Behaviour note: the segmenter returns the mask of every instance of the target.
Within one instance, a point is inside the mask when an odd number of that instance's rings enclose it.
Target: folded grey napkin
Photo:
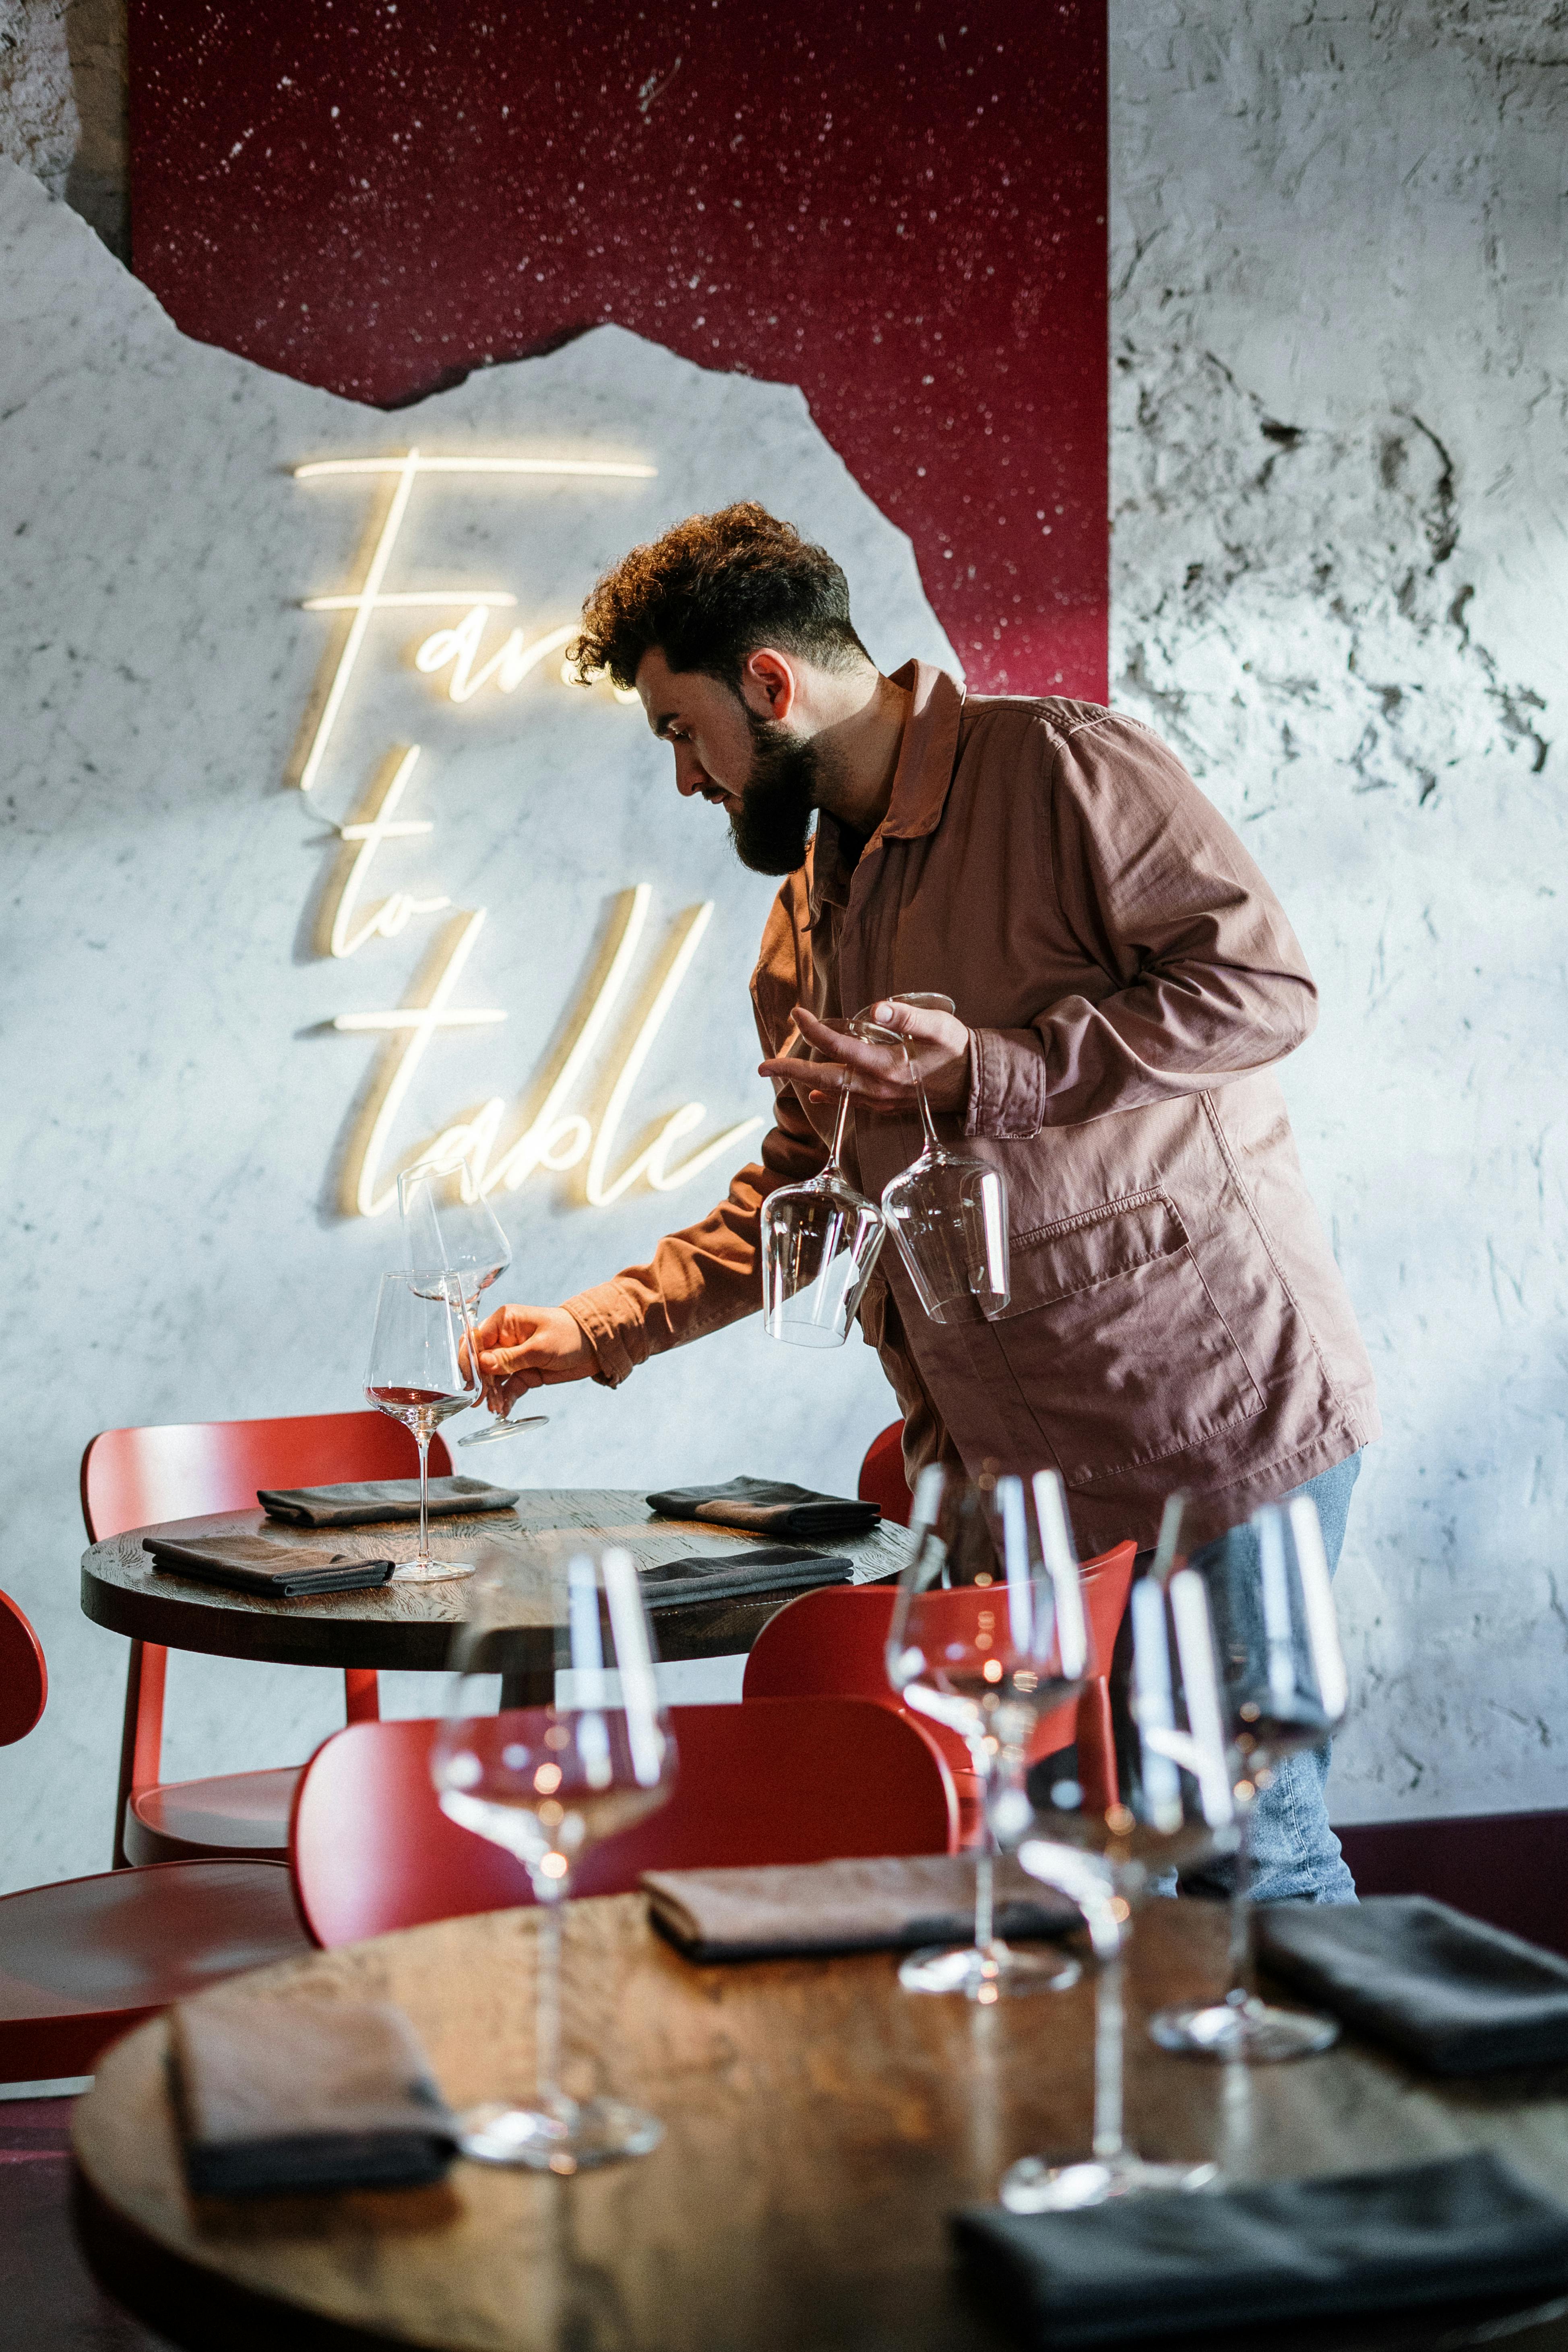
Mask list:
[[[143,1541],[155,1570],[183,1575],[236,1589],[286,1598],[378,1587],[390,1580],[395,1564],[391,1558],[353,1559],[325,1547],[304,1547],[268,1541],[264,1537],[213,1537],[184,1544],[159,1538]]]
[[[1256,1915],[1258,1957],[1272,1973],[1358,2027],[1436,2073],[1457,2074],[1513,2067],[1568,2063],[1568,1961],[1422,1895],[1368,1897],[1354,1906],[1289,1903],[1259,1906]]]
[[[643,1568],[639,1577],[649,1610],[774,1592],[786,1593],[853,1580],[853,1564],[848,1559],[790,1546],[768,1546],[719,1555],[690,1555]]]
[[[175,2005],[171,2014],[172,2079],[189,2185],[201,2195],[242,2196],[370,2186],[421,2185],[441,2179],[454,2152],[454,2125],[407,2018],[391,2006],[299,1997],[272,2001],[218,1994]]]
[[[784,1538],[800,1538],[867,1532],[880,1521],[881,1512],[875,1503],[827,1496],[794,1485],[742,1475],[725,1483],[673,1488],[647,1496],[647,1507],[663,1516],[737,1527]]]
[[[972,1857],[942,1855],[835,1861],[808,1864],[644,1873],[653,1921],[688,1958],[702,1963],[967,1943],[973,1935],[975,1867]],[[1077,1906],[1031,1879],[1008,1857],[995,1867],[995,1923],[998,1935],[1017,1939],[1061,1935],[1081,1923]]]
[[[314,1528],[346,1527],[384,1522],[417,1520],[419,1509],[417,1478],[352,1482],[293,1490],[258,1490],[258,1500],[270,1517],[288,1523]],[[432,1477],[428,1483],[428,1509],[432,1516],[463,1515],[508,1509],[519,1500],[520,1490],[502,1489],[469,1476]]]
[[[1064,2214],[1021,2217],[996,2208],[972,2208],[954,2217],[952,2230],[974,2284],[1009,2315],[1021,2344],[1059,2348],[1331,2315],[1507,2298],[1515,2304],[1568,2283],[1568,2211],[1536,2192],[1490,2151],[1380,2172],[1303,2181],[1279,2181],[1214,2194],[1147,2196]]]

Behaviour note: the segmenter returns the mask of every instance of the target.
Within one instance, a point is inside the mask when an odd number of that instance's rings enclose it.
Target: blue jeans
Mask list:
[[[1291,1899],[1346,1905],[1357,1901],[1354,1883],[1328,1820],[1324,1793],[1332,1748],[1327,1742],[1321,1748],[1290,1756],[1278,1769],[1270,1786],[1258,1798],[1251,1816],[1252,1899],[1261,1904]],[[1362,1463],[1358,1452],[1291,1492],[1310,1497],[1317,1507],[1331,1574],[1338,1568],[1352,1494]],[[1194,1553],[1191,1563],[1200,1570],[1224,1548],[1246,1547],[1243,1566],[1258,1567],[1258,1539],[1250,1525],[1243,1525]]]

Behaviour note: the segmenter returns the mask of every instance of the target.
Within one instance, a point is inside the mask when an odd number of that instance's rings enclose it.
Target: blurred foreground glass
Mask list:
[[[925,1139],[921,1155],[883,1190],[881,1207],[925,1314],[938,1323],[952,1320],[952,1308],[973,1298],[986,1317],[1000,1315],[1011,1299],[1006,1188],[1001,1171],[991,1163],[950,1150],[938,1137],[917,1064],[901,1034],[867,1022],[856,1031],[868,1040],[901,1048],[919,1104]],[[904,992],[889,1001],[951,1013],[956,1009],[951,997],[929,992]]]
[[[430,1555],[427,1524],[428,1446],[438,1423],[480,1401],[481,1390],[471,1353],[465,1345],[468,1326],[457,1278],[436,1268],[382,1276],[364,1392],[369,1402],[412,1430],[418,1452],[420,1506],[416,1558],[395,1566],[392,1582],[426,1582],[472,1575],[473,1562],[439,1560]]]
[[[398,1179],[398,1196],[408,1269],[432,1267],[455,1279],[470,1335],[478,1327],[481,1297],[512,1262],[510,1244],[478,1184],[470,1163],[422,1163],[403,1172]],[[463,1447],[491,1443],[547,1425],[548,1416],[532,1414],[511,1422],[505,1408],[488,1426],[456,1440]]]
[[[676,1776],[676,1748],[655,1688],[655,1651],[636,1563],[628,1552],[613,1547],[596,1557],[585,1551],[547,1561],[496,1558],[474,1590],[469,1620],[455,1635],[452,1658],[456,1677],[430,1763],[439,1802],[450,1819],[511,1853],[526,1868],[538,1906],[535,2085],[526,2099],[489,2101],[460,2116],[460,2147],[480,2161],[564,2174],[651,2150],[663,2135],[658,2120],[613,2097],[574,2101],[561,2087],[561,1915],[574,1864],[589,1845],[634,1824],[666,1801]],[[564,1701],[542,1708],[508,1703],[521,1676],[538,1673],[542,1651],[552,1657]]]
[[[850,1183],[841,1163],[850,1101],[847,1090],[841,1093],[827,1165],[817,1177],[769,1193],[762,1211],[764,1328],[768,1337],[791,1344],[821,1348],[843,1345],[888,1230],[880,1212]],[[847,1024],[853,1034],[865,1034],[867,1026],[859,1017]]]
[[[1086,1808],[1077,1784],[1059,1780],[1017,1853],[1032,1875],[1064,1891],[1084,1912],[1097,1959],[1094,2118],[1089,2158],[1029,2157],[1013,2166],[1001,2183],[1002,2202],[1016,2212],[1061,2211],[1150,2192],[1202,2189],[1217,2179],[1215,2163],[1147,2162],[1126,2146],[1123,2128],[1123,1960],[1132,1910],[1160,1874],[1236,1847],[1238,1836],[1224,1723],[1215,1644],[1203,1579],[1182,1568],[1165,1583],[1157,1572],[1135,1583],[1128,1599],[1133,1645],[1131,1723],[1118,1740],[1117,1792],[1104,1810]]]
[[[1252,1950],[1250,1811],[1286,1757],[1326,1743],[1343,1721],[1350,1694],[1317,1508],[1309,1496],[1298,1495],[1286,1507],[1266,1506],[1252,1517],[1258,1549],[1227,1541],[1202,1569],[1218,1640],[1223,1697],[1237,1769],[1236,1794],[1241,1830],[1231,1906],[1230,1986],[1223,2003],[1161,2012],[1150,2023],[1155,2042],[1167,2050],[1251,2063],[1271,2063],[1325,2051],[1338,2039],[1339,2024],[1330,2017],[1267,2005],[1256,1991]]]
[[[1040,1717],[1078,1696],[1095,1669],[1089,1624],[1059,1480],[1053,1471],[1023,1477],[984,1474],[974,1482],[935,1465],[920,1474],[910,1525],[915,1548],[900,1579],[886,1654],[889,1681],[910,1707],[961,1734],[987,1796],[983,1844],[977,1855],[974,1944],[967,1949],[925,1949],[911,1953],[900,1969],[900,1981],[909,1991],[961,1993],[984,2004],[1013,1993],[1067,1989],[1081,1973],[1076,1962],[1053,1953],[1014,1950],[994,1933],[994,1817],[999,1798],[1029,1815],[1023,1791],[1030,1740]]]

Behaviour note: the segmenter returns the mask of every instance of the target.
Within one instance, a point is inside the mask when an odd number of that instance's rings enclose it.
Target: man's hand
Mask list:
[[[858,1108],[908,1114],[919,1108],[902,1046],[878,1045],[853,1037],[843,1022],[825,1023],[805,1007],[795,1008],[795,1028],[807,1044],[830,1059],[805,1064],[790,1057],[770,1059],[760,1066],[761,1076],[802,1086],[803,1077],[810,1076],[809,1101],[834,1100],[847,1088]],[[907,1039],[932,1112],[962,1112],[967,1106],[971,1082],[969,1030],[953,1015],[883,1000],[868,1009],[873,1021]]]
[[[496,1309],[478,1331],[479,1370],[489,1401],[502,1412],[531,1389],[590,1378],[599,1370],[595,1351],[582,1328],[565,1308],[510,1305]]]

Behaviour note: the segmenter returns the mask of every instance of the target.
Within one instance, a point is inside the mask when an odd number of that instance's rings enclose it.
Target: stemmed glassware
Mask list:
[[[1266,1506],[1252,1517],[1257,1547],[1229,1538],[1198,1570],[1206,1585],[1218,1639],[1223,1699],[1237,1771],[1235,1792],[1241,1829],[1231,1905],[1230,1982],[1224,2002],[1157,2013],[1149,2030],[1165,2050],[1266,2063],[1322,2052],[1335,2042],[1340,2028],[1332,2018],[1267,2005],[1256,1991],[1252,1954],[1249,1832],[1251,1810],[1285,1758],[1327,1742],[1343,1721],[1349,1695],[1326,1555],[1315,1506],[1308,1496],[1297,1496],[1286,1507]]]
[[[1076,1782],[1058,1780],[1017,1854],[1029,1874],[1068,1894],[1084,1912],[1096,1958],[1095,2087],[1091,2155],[1086,2159],[1023,2158],[1003,2177],[1001,2201],[1015,2212],[1060,2211],[1149,2192],[1203,2189],[1218,2178],[1215,2163],[1149,2162],[1128,2147],[1123,2129],[1123,1961],[1131,1912],[1159,1875],[1220,1852],[1234,1852],[1238,1837],[1215,1641],[1203,1580],[1194,1570],[1181,1568],[1166,1581],[1158,1560],[1153,1571],[1132,1587],[1129,1602],[1132,1636],[1131,1726],[1119,1740],[1118,1787],[1104,1810],[1086,1807]]]
[[[666,1801],[675,1779],[677,1749],[655,1687],[655,1647],[635,1560],[627,1551],[562,1553],[546,1565],[497,1554],[475,1591],[469,1615],[453,1641],[454,1685],[430,1760],[439,1803],[449,1818],[515,1855],[526,1868],[540,1913],[537,1948],[537,2029],[534,2087],[521,2100],[496,2097],[460,2116],[460,2147],[478,2160],[564,2174],[649,2151],[663,2135],[658,2119],[612,2096],[574,2101],[561,2084],[561,1915],[574,1863],[591,1843],[631,1826]],[[516,1678],[536,1667],[542,1643],[554,1656],[557,1699],[548,1707],[511,1705]]]
[[[397,1184],[407,1267],[439,1269],[443,1278],[455,1278],[468,1330],[469,1354],[477,1366],[478,1307],[482,1295],[512,1263],[510,1244],[479,1186],[468,1161],[450,1163],[424,1162],[401,1173]],[[457,1439],[459,1447],[492,1443],[547,1424],[548,1415],[530,1415],[511,1421],[505,1408],[487,1427]]]
[[[479,1402],[482,1394],[476,1357],[467,1340],[471,1326],[464,1309],[458,1278],[436,1269],[382,1275],[365,1390],[368,1402],[411,1430],[417,1446],[419,1471],[419,1522],[416,1557],[395,1567],[391,1581],[410,1584],[466,1577],[472,1573],[472,1563],[438,1561],[430,1553],[427,1525],[428,1452],[430,1438],[441,1422]]]
[[[951,1150],[939,1139],[916,1060],[902,1034],[868,1021],[856,1024],[856,1034],[870,1041],[902,1049],[921,1113],[925,1139],[920,1156],[885,1187],[880,1203],[924,1312],[936,1322],[952,1321],[952,1307],[973,1297],[987,1318],[1002,1314],[1010,1300],[1009,1246],[1005,1185],[1001,1171],[988,1162]],[[951,997],[932,992],[902,992],[889,1001],[951,1013],[956,1009]]]
[[[802,1346],[825,1347],[844,1345],[887,1231],[880,1211],[848,1181],[841,1160],[851,1099],[847,1089],[840,1095],[828,1162],[818,1176],[769,1193],[762,1211],[764,1328],[770,1338]],[[863,1015],[847,1024],[857,1036],[871,1033]]]
[[[1054,1954],[1018,1951],[996,1937],[994,1927],[994,1801],[1005,1795],[1016,1811],[1022,1799],[1030,1738],[1040,1717],[1079,1694],[1094,1669],[1089,1630],[1058,1478],[1053,1471],[1031,1479],[984,1473],[974,1482],[935,1465],[920,1475],[911,1519],[914,1550],[903,1571],[889,1629],[887,1655],[889,1680],[910,1706],[961,1733],[987,1794],[983,1845],[977,1854],[973,1945],[964,1949],[925,1949],[911,1953],[900,1969],[900,1982],[912,1992],[959,1992],[984,2004],[1013,1993],[1065,1989],[1079,1979],[1078,1964]]]

